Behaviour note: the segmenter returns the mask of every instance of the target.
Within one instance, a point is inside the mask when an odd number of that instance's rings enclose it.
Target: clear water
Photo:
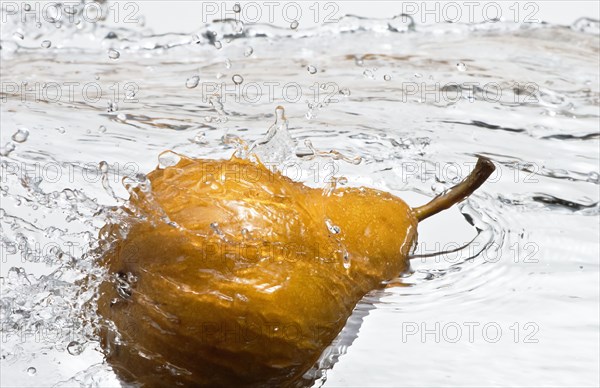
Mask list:
[[[420,225],[420,240],[412,262],[414,271],[364,298],[339,337],[316,366],[317,386],[599,386],[599,376],[599,55],[599,22],[583,18],[571,26],[494,23],[421,26],[400,17],[377,21],[348,16],[336,24],[309,30],[213,23],[194,33],[153,34],[142,28],[111,28],[101,23],[62,24],[9,22],[2,27],[1,186],[2,269],[1,274],[2,386],[119,386],[104,358],[95,333],[94,292],[103,271],[95,264],[99,229],[112,214],[106,209],[128,198],[120,179],[153,170],[162,151],[171,150],[194,157],[226,158],[234,151],[237,136],[250,143],[263,138],[275,119],[275,106],[284,105],[289,125],[258,146],[261,157],[310,185],[324,186],[333,176],[349,185],[363,185],[391,191],[417,206],[468,174],[478,153],[492,158],[499,170],[470,200]],[[59,84],[64,95],[58,99],[52,88],[51,81]],[[71,99],[67,82],[76,82]],[[311,154],[312,158],[297,159],[294,154]],[[96,102],[97,87],[104,93]]]

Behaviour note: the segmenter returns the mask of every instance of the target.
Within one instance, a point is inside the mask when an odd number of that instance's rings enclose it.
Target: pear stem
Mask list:
[[[491,160],[485,157],[479,156],[478,160],[474,169],[468,177],[458,184],[432,200],[428,203],[422,206],[413,209],[413,213],[418,220],[421,221],[443,210],[444,210],[461,201],[470,195],[485,182],[495,169],[495,167]]]

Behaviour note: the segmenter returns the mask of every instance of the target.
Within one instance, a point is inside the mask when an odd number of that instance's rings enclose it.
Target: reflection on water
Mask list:
[[[2,30],[1,196],[2,292],[2,384],[25,386],[118,385],[103,357],[95,332],[94,287],[104,273],[95,265],[99,228],[114,214],[108,209],[128,198],[121,179],[138,179],[156,166],[158,154],[167,149],[191,156],[217,158],[230,156],[239,138],[260,145],[261,158],[309,185],[323,186],[333,177],[344,177],[348,185],[364,185],[391,191],[415,206],[457,182],[469,172],[478,154],[490,157],[499,167],[495,177],[463,205],[422,224],[412,273],[391,281],[388,287],[365,297],[334,345],[326,351],[314,372],[323,386],[470,385],[598,385],[599,131],[598,22],[583,18],[571,26],[499,24],[419,26],[404,17],[376,21],[347,16],[337,23],[306,31],[261,25],[243,26],[234,22],[216,22],[191,35],[176,33],[154,35],[143,29],[110,28],[102,23],[24,24],[11,18]],[[277,105],[285,105],[290,127],[265,138]]]

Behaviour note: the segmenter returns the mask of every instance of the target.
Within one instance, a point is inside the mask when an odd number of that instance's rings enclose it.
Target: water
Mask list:
[[[94,311],[94,292],[104,272],[95,263],[102,248],[97,236],[102,225],[115,216],[108,207],[123,204],[128,194],[122,183],[144,185],[144,175],[159,163],[158,155],[167,149],[193,157],[225,158],[235,150],[241,136],[264,159],[311,186],[327,187],[333,182],[374,187],[397,194],[415,207],[459,181],[471,170],[477,154],[490,157],[499,170],[469,201],[423,223],[411,273],[390,281],[387,288],[365,296],[334,345],[326,351],[315,370],[316,386],[453,386],[470,385],[559,386],[599,386],[599,354],[599,132],[598,21],[582,19],[568,27],[545,24],[416,25],[405,18],[374,20],[347,16],[339,23],[305,31],[295,20],[287,30],[266,25],[241,26],[236,23],[214,23],[195,32],[154,35],[145,29],[111,29],[102,23],[24,24],[12,19],[2,28],[2,82],[4,86],[1,118],[2,194],[2,300],[2,386],[118,386],[116,377],[104,360],[96,332],[98,319]],[[270,130],[278,104],[284,106],[289,129]]]

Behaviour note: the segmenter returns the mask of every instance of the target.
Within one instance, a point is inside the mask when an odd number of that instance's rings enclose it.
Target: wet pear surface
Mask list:
[[[112,224],[105,229],[114,236],[113,246],[104,259],[114,281],[102,284],[99,313],[113,322],[122,336],[122,345],[116,345],[113,333],[103,333],[110,362],[124,380],[134,380],[150,386],[183,385],[225,386],[302,385],[302,377],[341,330],[356,304],[368,292],[408,269],[407,253],[416,240],[417,220],[404,202],[391,194],[367,188],[343,188],[326,192],[297,183],[258,163],[233,157],[226,161],[183,158],[177,165],[155,170],[148,175],[152,188],[152,198],[140,190],[135,191],[129,202],[149,216],[136,222],[125,238],[119,238]],[[157,205],[163,209],[169,219],[156,217]]]

